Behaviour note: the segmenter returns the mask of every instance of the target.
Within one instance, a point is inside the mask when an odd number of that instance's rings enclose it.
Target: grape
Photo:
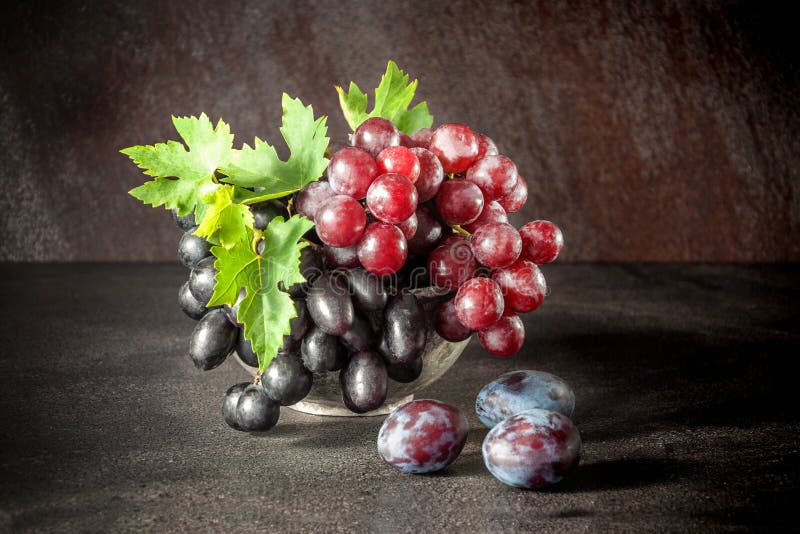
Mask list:
[[[382,150],[390,146],[399,146],[401,141],[400,134],[396,127],[388,120],[378,117],[374,117],[366,120],[356,129],[352,137],[353,145],[363,149],[370,153],[372,157],[376,157]]]
[[[450,224],[467,224],[476,220],[482,212],[484,205],[484,198],[480,189],[474,183],[464,180],[457,179],[446,181],[442,183],[435,200],[437,209],[443,218]]]
[[[246,382],[243,382],[230,387],[226,392],[223,398],[221,406],[221,411],[225,422],[232,428],[238,430],[242,430],[237,421],[236,409],[239,399],[244,391],[250,384]]]
[[[336,337],[327,334],[315,324],[306,335],[302,342],[301,349],[301,354],[303,363],[306,368],[313,373],[318,373],[336,370],[342,363],[343,356],[339,352],[344,352],[343,347],[340,346]]]
[[[192,270],[200,260],[210,255],[211,244],[201,237],[194,235],[195,227],[184,233],[179,243],[178,252],[181,263]]]
[[[454,299],[449,299],[439,305],[434,315],[434,327],[437,333],[444,339],[451,342],[457,342],[462,341],[470,337],[472,331],[461,324],[458,320],[455,313]]]
[[[511,266],[494,271],[492,277],[500,288],[503,295],[505,306],[518,313],[526,313],[537,309],[542,303],[546,294],[546,281],[541,271],[536,264],[528,260],[520,259]]]
[[[359,314],[356,313],[352,327],[340,337],[340,340],[345,347],[352,352],[356,352],[368,350],[374,347],[376,343],[376,334],[369,322]]]
[[[479,330],[488,326],[500,319],[504,310],[503,298],[499,287],[492,279],[482,278],[473,278],[464,283],[459,289],[454,301],[455,310],[458,319],[464,326],[473,330]]]
[[[208,308],[194,297],[189,290],[189,282],[187,281],[180,288],[178,296],[179,305],[185,314],[193,319],[198,320],[202,318],[207,313]]]
[[[421,128],[415,132],[410,136],[413,143],[415,147],[419,147],[427,149],[429,147],[431,139],[433,132],[430,128]]]
[[[519,351],[523,344],[525,339],[525,333],[524,326],[520,318],[512,311],[506,310],[501,318],[494,323],[478,331],[478,338],[481,344],[490,354],[501,357],[507,357],[515,354]]]
[[[349,270],[345,273],[351,293],[351,295],[354,305],[363,312],[382,311],[387,303],[388,295],[380,278],[370,274],[366,270],[359,268]]]
[[[242,430],[247,431],[266,431],[273,427],[278,421],[280,410],[280,405],[268,397],[261,386],[249,385],[241,394],[236,407],[236,417],[237,423]]]
[[[242,324],[238,320],[238,312],[240,304],[244,299],[246,295],[246,290],[242,287],[237,295],[237,299],[232,307],[228,304],[224,304],[222,308],[225,312],[228,319],[232,324],[238,328],[242,328]]]
[[[315,218],[317,235],[325,244],[336,247],[348,247],[355,244],[363,233],[366,225],[366,215],[363,208],[359,202],[351,197],[343,195],[336,195],[328,199],[318,208]]]
[[[478,134],[478,139],[479,151],[475,161],[479,160],[488,155],[498,155],[499,153],[496,145],[492,139],[482,134]]]
[[[418,228],[418,220],[415,212],[406,220],[396,225],[400,229],[407,241],[413,238]]]
[[[519,229],[523,246],[522,253],[523,257],[539,265],[550,263],[556,259],[563,247],[563,236],[561,231],[558,226],[549,221],[541,220],[537,220],[528,223]]]
[[[185,232],[192,230],[196,225],[195,216],[193,212],[183,216],[178,216],[178,209],[172,209],[171,214],[173,221],[176,225],[179,228]]]
[[[475,183],[482,191],[486,201],[496,200],[509,194],[517,184],[518,174],[515,164],[508,157],[495,155],[485,157],[475,162],[467,171],[465,180]]]
[[[443,230],[441,223],[434,217],[426,206],[420,206],[415,213],[417,220],[417,229],[413,237],[407,241],[408,251],[413,254],[422,255],[428,254],[442,238]]]
[[[401,223],[409,218],[416,211],[418,198],[416,189],[408,178],[399,174],[383,174],[376,179],[369,188],[366,198],[366,203],[372,214],[381,221],[396,224]]]
[[[412,148],[411,151],[418,159],[420,166],[420,171],[417,179],[414,183],[418,193],[418,203],[425,202],[435,197],[444,179],[444,172],[440,161],[434,154],[425,148]]]
[[[367,151],[354,147],[347,147],[334,154],[327,169],[327,174],[330,187],[338,194],[350,196],[356,199],[362,199],[366,196],[368,188],[379,174],[375,159]]]
[[[258,360],[256,353],[253,350],[251,342],[245,339],[243,330],[240,329],[237,342],[235,349],[236,352],[242,362],[252,367],[259,367]]]
[[[189,282],[189,290],[198,302],[204,305],[207,305],[213,294],[217,271],[214,266],[216,259],[213,255],[199,261],[191,272]]]
[[[415,146],[413,141],[410,136],[401,131],[399,131],[401,140],[400,142],[400,146],[408,148],[411,148]]]
[[[562,379],[549,373],[529,370],[507,372],[484,386],[477,395],[475,406],[476,414],[483,424],[491,429],[503,420],[524,411],[535,408],[549,410],[560,413],[567,417],[571,417],[575,404],[575,396],[569,385]]]
[[[414,295],[407,291],[402,291],[390,299],[384,311],[384,319],[383,336],[388,350],[386,355],[391,363],[403,363],[408,362],[419,357],[424,350],[427,338],[427,332],[425,312],[422,306]]]
[[[509,224],[505,223],[493,223],[482,226],[475,231],[470,242],[473,253],[478,262],[488,267],[497,268],[507,267],[512,264],[518,259],[522,249],[522,240],[518,231]]]
[[[323,271],[323,262],[322,255],[314,246],[306,246],[301,251],[299,269],[306,281],[305,283],[296,283],[289,288],[288,292],[293,299],[300,299],[304,297],[308,290],[309,284],[311,284],[320,276]],[[283,285],[281,281],[280,287],[283,289]]]
[[[237,329],[228,320],[226,315],[222,309],[215,309],[210,311],[199,321],[194,330],[190,342],[189,354],[196,368],[204,370],[210,370],[221,364],[232,350],[236,341]]]
[[[404,472],[417,474],[433,472],[444,469],[456,459],[465,445],[469,430],[469,423],[463,413],[455,407],[435,400],[422,399],[409,402],[393,410],[382,425],[378,436],[377,445],[380,456],[388,463]]]
[[[272,361],[261,378],[261,384],[268,397],[283,406],[288,406],[296,403],[306,397],[312,386],[313,376],[304,366],[297,354],[279,353]]]
[[[324,246],[324,253],[328,261],[333,267],[348,268],[353,268],[359,266],[359,263],[357,251],[357,246],[343,247],[336,247]]]
[[[472,278],[478,266],[468,242],[462,236],[454,236],[432,251],[428,258],[428,271],[432,285],[451,291],[457,290],[463,283]]]
[[[358,258],[361,264],[370,272],[377,275],[386,275],[394,273],[404,264],[407,257],[407,244],[401,230],[393,225],[381,222],[376,222],[369,225],[358,243]]]
[[[379,174],[395,173],[406,177],[410,182],[414,183],[418,178],[420,174],[420,162],[415,154],[408,148],[401,146],[390,146],[380,152],[376,159],[377,166]]]
[[[446,173],[461,173],[467,170],[479,153],[478,137],[467,125],[460,123],[445,123],[435,130],[431,138],[428,149],[439,158]]]
[[[311,326],[312,322],[305,299],[297,299],[295,302],[298,315],[290,321],[290,325],[291,331],[290,336],[297,341],[301,341]]]
[[[322,180],[309,183],[294,195],[293,205],[295,210],[298,214],[303,215],[313,221],[319,206],[329,198],[336,195],[328,182]]]
[[[532,489],[542,487],[559,482],[579,464],[581,449],[581,439],[578,430],[568,418],[556,412],[538,409],[531,409],[508,418],[496,425],[486,436],[483,442],[482,451],[485,465],[491,473],[503,483],[511,486]]]
[[[388,377],[396,382],[405,383],[410,383],[417,379],[421,374],[423,366],[423,358],[421,357],[405,363],[390,363],[386,362]]]
[[[508,223],[507,213],[498,201],[492,201],[485,204],[480,216],[474,221],[462,227],[468,232],[473,233],[482,226],[493,223]]]
[[[378,408],[384,403],[387,394],[388,380],[386,367],[382,359],[377,353],[368,351],[354,353],[347,365],[340,373],[340,382],[344,404],[352,411],[356,413],[364,413]]]
[[[524,205],[527,200],[528,192],[528,187],[524,178],[518,174],[517,183],[510,193],[498,200],[499,203],[506,212],[509,213],[517,212]]]
[[[251,205],[250,208],[254,218],[253,227],[263,231],[275,216],[285,215],[285,209],[278,202],[266,201],[257,204]]]
[[[354,318],[354,308],[346,287],[330,271],[317,279],[308,292],[306,302],[311,318],[318,327],[328,334],[336,336],[344,334],[352,326]]]

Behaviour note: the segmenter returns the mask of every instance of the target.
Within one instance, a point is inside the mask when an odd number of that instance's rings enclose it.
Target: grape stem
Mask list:
[[[471,236],[471,234],[460,226],[461,225],[451,225],[452,228],[457,232],[467,237]]]

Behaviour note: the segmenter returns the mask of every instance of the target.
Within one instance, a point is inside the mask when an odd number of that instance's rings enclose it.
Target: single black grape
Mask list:
[[[362,268],[356,268],[346,271],[346,277],[351,293],[354,305],[362,311],[367,312],[383,310],[388,300],[388,295],[383,284],[382,278],[370,273]]]
[[[178,249],[179,258],[182,264],[192,270],[200,260],[210,255],[211,244],[201,237],[194,235],[195,227],[184,233],[180,241]]]
[[[215,309],[210,311],[199,321],[194,330],[190,341],[189,354],[196,367],[203,370],[210,370],[220,365],[232,350],[236,341],[237,329],[230,322],[222,309]]]
[[[226,392],[222,400],[221,409],[224,420],[229,426],[237,430],[241,430],[238,424],[236,412],[237,404],[242,393],[251,383],[243,382],[230,387]]]
[[[306,301],[303,299],[295,300],[298,316],[290,320],[291,333],[291,337],[297,341],[301,341],[308,331],[312,324],[311,316],[308,311]]]
[[[323,255],[316,247],[306,246],[301,251],[299,270],[306,280],[305,283],[295,284],[288,289],[289,295],[296,299],[305,297],[309,287],[313,282],[319,278],[323,271]]]
[[[246,340],[242,329],[239,329],[239,333],[237,343],[235,349],[242,362],[252,367],[258,367],[258,361],[257,356],[253,350],[250,341]]]
[[[312,373],[305,368],[301,360],[297,354],[279,353],[271,362],[261,379],[262,386],[269,397],[284,406],[295,404],[304,398],[310,391],[313,380]]]
[[[197,300],[192,294],[189,289],[189,282],[187,281],[180,288],[178,296],[178,301],[181,308],[185,314],[193,319],[198,320],[202,318],[207,313],[208,308]]]
[[[328,334],[338,336],[343,334],[349,330],[353,323],[354,317],[354,308],[348,290],[340,280],[331,273],[326,273],[317,279],[308,291],[306,302],[311,318],[318,327]]]
[[[179,228],[185,232],[190,230],[196,226],[195,216],[193,212],[183,216],[178,216],[178,209],[172,209],[171,213],[173,221],[176,225]]]
[[[280,410],[280,405],[268,397],[261,386],[249,385],[241,394],[236,407],[236,421],[240,428],[245,431],[266,431],[273,427],[278,421]]]
[[[339,353],[344,351],[344,347],[339,344],[337,337],[327,334],[315,324],[306,335],[301,344],[301,354],[303,363],[307,369],[313,373],[318,373],[336,370],[337,366],[341,364],[342,357]]]
[[[267,201],[252,205],[251,204],[250,208],[254,218],[254,228],[258,229],[263,231],[274,217],[281,215],[282,216],[286,215],[285,211],[280,204],[270,201]]]
[[[379,408],[384,402],[387,395],[388,381],[387,370],[382,358],[375,352],[365,351],[353,354],[347,365],[340,373],[340,382],[344,404],[352,411],[356,413],[364,413]]]
[[[216,259],[214,256],[209,256],[199,261],[196,266],[192,269],[189,282],[189,289],[193,296],[201,303],[206,306],[213,294],[215,283],[215,278],[217,271],[214,266]]]
[[[420,356],[424,350],[427,338],[427,329],[424,309],[415,296],[407,291],[402,291],[390,299],[384,312],[384,329],[383,334],[388,351],[387,356],[392,363],[406,363]]]
[[[341,342],[346,348],[352,352],[358,352],[368,350],[376,346],[378,340],[375,332],[369,322],[361,314],[356,314],[351,328],[340,337]]]
[[[387,372],[390,379],[401,383],[409,383],[414,381],[420,376],[423,366],[423,358],[418,358],[406,363],[387,364]]]

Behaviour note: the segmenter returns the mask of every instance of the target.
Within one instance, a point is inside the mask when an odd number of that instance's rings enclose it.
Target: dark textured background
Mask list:
[[[0,260],[175,260],[176,236],[164,213],[144,207],[124,193],[145,178],[118,151],[122,147],[174,138],[169,115],[206,113],[231,123],[240,143],[258,135],[277,141],[281,91],[288,91],[329,116],[332,138],[342,140],[347,132],[332,86],[354,80],[364,88],[373,88],[390,57],[420,80],[419,96],[429,102],[438,122],[462,120],[493,137],[527,177],[532,192],[523,218],[551,218],[563,227],[567,240],[564,259],[614,261],[800,261],[800,97],[797,62],[788,45],[794,41],[790,17],[774,4],[727,2],[544,2],[530,3],[484,2],[199,2],[65,3],[25,3],[3,14],[4,29],[0,37],[0,156],[3,162],[3,186],[0,190]]]

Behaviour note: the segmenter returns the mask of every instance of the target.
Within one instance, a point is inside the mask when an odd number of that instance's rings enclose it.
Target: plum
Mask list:
[[[504,374],[483,387],[476,398],[475,409],[479,418],[487,427],[492,428],[504,419],[523,411],[535,408],[551,410],[571,418],[575,404],[575,396],[569,385],[560,378],[549,373],[529,370],[521,370]]]

